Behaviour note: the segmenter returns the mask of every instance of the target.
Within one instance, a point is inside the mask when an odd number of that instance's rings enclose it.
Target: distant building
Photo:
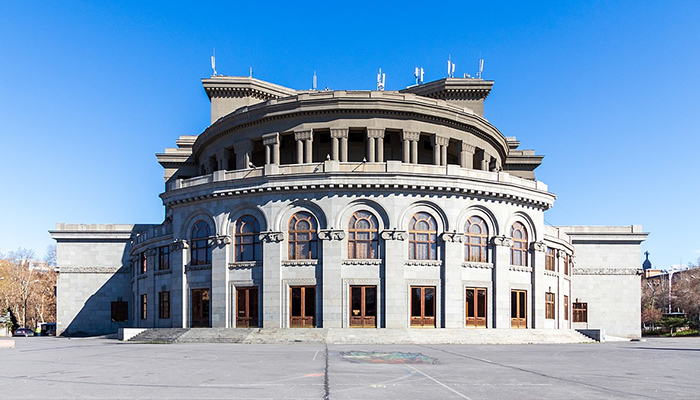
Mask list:
[[[68,336],[114,332],[120,327],[303,327],[547,329],[602,328],[610,335],[640,337],[640,243],[648,237],[639,226],[545,226],[544,215],[556,198],[533,173],[544,157],[531,150],[521,150],[515,137],[506,137],[483,117],[483,104],[494,82],[477,79],[447,78],[398,91],[298,91],[249,77],[214,76],[202,82],[211,102],[211,125],[197,136],[179,136],[176,147],[156,156],[165,170],[165,221],[158,225],[84,225],[59,223],[51,233],[58,244],[58,332]]]

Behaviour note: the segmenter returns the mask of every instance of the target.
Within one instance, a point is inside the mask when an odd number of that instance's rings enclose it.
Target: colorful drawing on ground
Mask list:
[[[347,352],[340,352],[340,355],[343,360],[355,363],[388,364],[438,364],[438,360],[434,358],[418,353],[394,352],[380,352],[352,351]]]

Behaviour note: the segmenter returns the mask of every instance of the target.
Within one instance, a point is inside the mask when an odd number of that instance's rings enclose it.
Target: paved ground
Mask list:
[[[621,342],[598,344],[510,345],[346,345],[301,344],[279,345],[198,344],[157,345],[124,343],[113,340],[49,338],[16,338],[16,348],[0,350],[0,398],[68,398],[257,399],[599,399],[683,399],[700,398],[700,382],[697,378],[700,358],[700,338],[667,339],[650,339],[645,342]],[[366,362],[372,358],[394,363],[373,364]]]

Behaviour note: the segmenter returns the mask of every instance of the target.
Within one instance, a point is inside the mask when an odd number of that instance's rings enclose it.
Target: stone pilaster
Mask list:
[[[503,236],[497,236],[493,238],[495,258],[493,272],[493,292],[494,300],[493,304],[494,314],[494,328],[510,329],[510,313],[511,309],[509,269],[510,267],[510,251],[513,243],[511,238]]]
[[[464,327],[464,306],[462,294],[464,290],[461,278],[462,269],[461,265],[464,258],[464,246],[465,236],[460,233],[452,232],[450,233],[444,233],[442,237],[445,248],[445,257],[443,265],[443,282],[444,290],[442,298],[445,305],[444,310],[444,328],[460,328]]]
[[[279,165],[279,144],[280,142],[279,137],[279,133],[273,132],[262,136],[264,146],[265,146],[265,165],[275,164]]]
[[[418,142],[420,138],[420,132],[402,131],[403,151],[403,163],[411,163],[418,164]]]
[[[172,327],[178,327],[185,328],[189,326],[188,317],[188,304],[189,294],[187,290],[187,276],[185,273],[185,265],[187,258],[186,252],[188,248],[188,243],[184,240],[177,240],[170,244],[170,265],[172,270],[171,307],[171,317]]]
[[[543,242],[531,242],[530,249],[532,270],[531,275],[532,292],[531,297],[532,301],[531,314],[531,327],[537,329],[545,328],[545,293],[549,291],[549,286],[544,286],[545,278],[545,261],[546,247]],[[552,286],[552,291],[556,293],[556,288]]]
[[[234,143],[234,150],[236,154],[237,169],[248,169],[252,160],[253,142],[249,140],[245,140]]]
[[[333,160],[340,160],[342,163],[347,161],[348,150],[347,143],[349,133],[349,129],[345,128],[332,128],[330,131],[332,152],[331,156]]]
[[[405,231],[393,230],[385,230],[381,234],[385,247],[385,260],[391,260],[391,262],[385,262],[385,275],[383,291],[385,301],[384,308],[386,317],[385,322],[387,328],[408,328],[408,290],[406,286],[406,281],[404,277],[404,265],[403,260],[407,259],[406,246],[407,233]]]
[[[261,316],[262,318],[262,326],[265,328],[279,328],[283,326],[281,318],[282,316],[282,309],[285,305],[282,304],[281,266],[281,260],[284,235],[283,232],[261,232],[261,239],[263,248],[262,295],[262,308],[264,311]]]
[[[383,148],[383,142],[385,133],[384,129],[370,128],[367,129],[368,143],[368,161],[373,162],[383,162],[384,149]]]
[[[462,168],[466,168],[473,169],[473,162],[475,150],[475,146],[465,143],[467,142],[461,141],[460,161],[460,165]]]
[[[341,250],[345,236],[345,232],[341,230],[320,230],[318,236],[322,249],[321,253],[323,256],[321,265],[316,268],[322,268],[322,286],[321,290],[323,301],[323,308],[322,312],[323,318],[322,326],[325,328],[338,328],[342,327],[343,312],[342,305],[342,295],[338,292],[342,281],[341,267]]]
[[[211,283],[211,326],[217,328],[227,328],[231,326],[228,316],[230,315],[230,298],[228,280],[228,256],[229,252],[227,246],[231,244],[231,238],[228,236],[217,236],[210,239],[210,243],[212,250]]]
[[[433,138],[434,161],[434,165],[439,165],[443,166],[447,165],[447,147],[449,143],[449,137],[445,137],[436,135]]]

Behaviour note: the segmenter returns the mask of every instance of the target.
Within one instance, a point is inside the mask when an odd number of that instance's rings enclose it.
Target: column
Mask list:
[[[262,136],[263,142],[265,146],[265,155],[266,159],[265,161],[266,165],[275,164],[279,164],[279,134],[278,132],[267,134]]]
[[[446,166],[447,164],[447,152],[449,143],[449,139],[448,138],[444,138],[447,139],[447,143],[441,146],[441,164],[442,166]]]
[[[532,242],[530,245],[530,259],[532,267],[531,277],[532,281],[531,283],[532,291],[531,297],[532,301],[531,314],[531,328],[538,329],[545,328],[545,293],[549,291],[549,287],[544,285],[545,256],[546,248],[544,242]],[[556,293],[555,288],[552,288],[552,292]],[[554,307],[558,307],[557,302]],[[555,319],[557,313],[555,311]]]
[[[368,161],[373,162],[383,162],[383,141],[385,132],[384,129],[378,128],[367,128],[368,146]]]
[[[392,230],[386,230],[381,233],[381,237],[384,241],[385,250],[384,259],[384,280],[381,288],[384,300],[383,309],[385,317],[385,328],[409,328],[408,290],[404,276],[404,262],[407,258],[407,248],[406,244],[407,234],[405,231]]]
[[[231,244],[231,237],[225,236],[216,236],[210,239],[210,244],[212,248],[211,283],[211,326],[214,328],[227,328],[231,326],[228,316],[230,315],[230,298],[228,280],[228,256],[227,245]]]
[[[403,143],[403,163],[418,163],[418,149],[417,145],[420,137],[420,132],[403,131],[401,136]]]
[[[221,149],[216,152],[216,156],[218,167],[217,165],[217,170],[222,171],[227,170],[228,168],[229,156],[229,152],[225,149]]]
[[[481,159],[481,170],[485,171],[489,171],[489,167],[490,157],[486,151],[482,151],[481,154],[482,158]]]
[[[434,155],[434,165],[438,165],[445,166],[447,163],[447,147],[449,143],[449,137],[445,137],[436,135],[433,137]]]
[[[318,236],[320,240],[322,259],[318,268],[322,268],[322,278],[321,291],[317,292],[317,296],[322,295],[322,314],[323,318],[322,325],[323,328],[338,328],[342,327],[343,314],[342,301],[342,279],[341,250],[345,236],[345,232],[341,230],[335,230],[329,229],[319,231]]]
[[[304,146],[305,148],[305,153],[304,162],[307,163],[312,163],[313,161],[313,134],[310,130]]]
[[[440,159],[441,153],[440,147],[441,147],[437,142],[438,137],[435,135],[431,137],[431,141],[433,146],[433,165],[441,165]]]
[[[185,263],[187,259],[186,252],[189,244],[184,240],[176,240],[170,244],[170,266],[172,270],[171,307],[171,326],[174,328],[186,328],[189,326],[188,319],[189,312],[188,308],[189,300],[189,294],[187,290],[187,275],[185,272]]]
[[[495,236],[493,240],[495,257],[493,271],[494,276],[493,279],[493,307],[495,314],[493,325],[494,328],[503,329],[510,329],[510,301],[510,282],[509,278],[510,260],[510,252],[512,245],[512,239],[504,236]]]
[[[237,169],[245,169],[250,168],[250,164],[252,160],[253,141],[248,140],[244,140],[234,144],[234,150],[236,154],[237,165]]]
[[[475,148],[473,145],[468,144],[464,141],[461,142],[460,161],[460,165],[462,168],[466,168],[473,169],[473,163]]]
[[[348,150],[347,141],[348,139],[349,129],[345,128],[331,128],[330,133],[332,141],[332,160],[339,160],[342,162],[347,162]],[[339,145],[340,145],[338,150],[338,142],[340,142]]]
[[[311,163],[311,153],[312,147],[311,142],[312,132],[313,131],[309,130],[304,131],[294,131],[295,139],[297,142],[297,164],[307,163]]]
[[[462,262],[464,259],[464,243],[465,238],[463,234],[454,232],[452,233],[443,233],[442,237],[445,248],[445,258],[443,264],[444,271],[443,273],[444,281],[443,285],[444,313],[445,317],[444,328],[460,328],[464,327],[465,312],[464,309],[464,286],[461,279],[462,267]]]
[[[263,312],[260,317],[264,328],[279,328],[283,326],[282,321],[282,307],[287,306],[282,304],[281,260],[282,248],[282,241],[285,235],[281,232],[261,232],[261,239],[263,248],[262,295],[261,299]]]

